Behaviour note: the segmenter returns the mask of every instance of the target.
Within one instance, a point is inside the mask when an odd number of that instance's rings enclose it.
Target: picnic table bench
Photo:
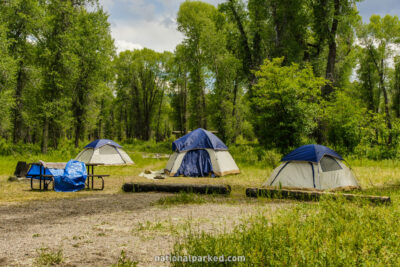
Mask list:
[[[111,175],[97,174],[96,176],[94,173],[94,167],[104,165],[103,163],[88,163],[86,164],[87,170],[87,179],[86,184],[88,189],[90,189],[90,185],[91,185],[91,189],[96,190],[103,190],[104,188],[104,177],[107,177]],[[94,186],[94,178],[102,179],[101,180],[102,184],[100,188],[95,189]]]

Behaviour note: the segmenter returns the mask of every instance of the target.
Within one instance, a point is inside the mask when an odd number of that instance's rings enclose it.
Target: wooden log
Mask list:
[[[275,198],[292,199],[308,201],[317,201],[323,196],[328,196],[334,199],[338,199],[339,197],[343,197],[349,200],[363,199],[375,203],[380,203],[387,204],[391,203],[390,197],[386,196],[371,196],[363,195],[349,194],[345,193],[341,194],[329,192],[308,191],[296,190],[281,189],[261,188],[246,188],[246,197],[264,197]]]
[[[149,183],[125,183],[121,189],[125,192],[166,192],[175,193],[182,192],[204,194],[230,194],[232,188],[228,185],[211,185],[189,184],[171,184]]]

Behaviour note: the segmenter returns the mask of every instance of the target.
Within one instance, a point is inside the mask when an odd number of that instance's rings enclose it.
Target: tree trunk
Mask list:
[[[82,122],[80,117],[78,117],[76,122],[75,131],[75,148],[78,148],[79,146],[79,142],[81,138],[82,126]]]
[[[187,105],[188,95],[187,80],[187,76],[185,72],[184,86],[183,107],[183,133],[186,134],[188,130],[187,131],[188,113]]]
[[[48,149],[48,134],[49,130],[48,119],[46,116],[44,119],[43,128],[42,141],[41,152],[44,154],[46,154]]]
[[[201,107],[202,111],[201,116],[202,116],[201,121],[202,128],[207,129],[207,116],[206,105],[205,88],[201,88]]]
[[[380,86],[382,90],[384,97],[384,102],[385,108],[384,106],[385,111],[387,127],[389,131],[389,135],[387,143],[389,146],[392,142],[392,126],[390,113],[389,108],[389,103],[388,96],[386,88],[384,84],[384,76],[382,72],[379,73],[380,79]],[[381,64],[383,65],[383,59]]]
[[[234,144],[236,141],[236,139],[238,131],[238,122],[236,116],[237,97],[238,87],[238,83],[236,79],[234,82],[233,98],[233,102],[232,117],[234,122],[233,129],[234,129],[233,142]]]
[[[330,83],[327,83],[322,89],[322,96],[325,98],[329,97],[329,95],[333,92],[333,88],[335,81],[335,73],[336,55],[337,51],[336,36],[338,25],[339,24],[338,17],[340,13],[340,0],[334,0],[334,16],[331,29],[329,33],[329,39],[328,41],[329,45],[329,49],[327,62],[326,73],[326,79],[330,81]]]
[[[164,90],[162,90],[162,93],[159,106],[158,113],[157,123],[156,130],[156,142],[160,141],[162,138],[160,136],[159,130],[160,124],[161,112],[163,100],[164,94]]]
[[[22,99],[23,90],[25,86],[26,76],[26,74],[24,70],[24,65],[22,59],[19,63],[19,65],[17,77],[17,81],[15,95],[15,106],[13,112],[13,119],[14,123],[13,128],[13,142],[14,144],[18,142],[21,138],[22,132],[22,110],[23,106]]]
[[[244,27],[240,17],[237,11],[234,6],[234,2],[233,0],[229,0],[230,4],[229,6],[236,22],[236,24],[240,33],[241,45],[243,49],[243,70],[246,74],[248,78],[249,82],[249,94],[251,97],[252,93],[252,86],[255,82],[255,75],[251,71],[254,67],[252,56],[252,52],[251,52],[247,35],[244,29]]]

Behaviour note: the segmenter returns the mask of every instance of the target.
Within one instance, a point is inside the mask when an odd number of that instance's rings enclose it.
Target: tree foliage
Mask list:
[[[168,139],[173,133],[180,135],[199,127],[217,131],[220,138],[228,144],[238,142],[259,142],[264,146],[284,151],[298,145],[316,141],[344,152],[349,151],[376,158],[396,156],[400,143],[400,56],[399,52],[400,24],[398,17],[373,15],[368,23],[362,23],[356,7],[358,0],[226,0],[216,6],[199,1],[186,1],[181,4],[177,16],[177,30],[182,33],[183,39],[173,52],[160,53],[149,49],[126,51],[116,54],[107,14],[102,8],[98,0],[16,0],[1,2],[0,9],[0,134],[2,143],[13,142],[17,147],[23,143],[40,145],[43,152],[65,144],[78,146],[90,139],[103,138],[131,141],[135,139],[160,141]]]
[[[254,115],[255,131],[260,142],[266,146],[273,147],[278,147],[284,150],[297,146],[302,143],[302,138],[311,134],[317,125],[315,119],[319,113],[320,88],[326,83],[324,79],[314,76],[311,66],[307,66],[302,69],[296,62],[289,66],[282,66],[284,58],[276,58],[271,61],[266,60],[259,71],[255,72],[259,82],[255,87],[254,97],[252,103],[253,109],[258,111]]]

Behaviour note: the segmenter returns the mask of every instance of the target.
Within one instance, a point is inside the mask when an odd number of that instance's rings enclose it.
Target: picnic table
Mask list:
[[[40,162],[28,163],[29,169],[34,165],[38,166],[39,168],[39,173],[37,174],[31,174],[29,175],[31,180],[30,183],[32,191],[34,189],[33,184],[33,179],[35,179],[39,180],[39,190],[48,190],[49,185],[53,183],[53,188],[52,188],[54,191],[54,176],[50,174],[46,174],[46,168],[59,169],[65,169],[66,163],[62,162],[50,162],[38,161]]]
[[[88,163],[86,164],[87,170],[87,179],[86,184],[88,189],[90,189],[90,185],[91,185],[91,189],[99,190],[103,190],[104,188],[104,177],[107,177],[111,175],[99,174],[95,175],[94,172],[94,167],[104,165],[103,163]],[[101,187],[96,189],[94,187],[94,178],[96,178],[101,179],[102,183]]]
[[[34,165],[38,166],[39,170],[36,174],[29,174],[30,182],[32,191],[34,188],[33,183],[33,179],[39,180],[39,190],[48,190],[50,184],[53,184],[52,189],[54,191],[54,175],[50,173],[46,173],[46,169],[65,169],[67,163],[63,162],[48,162],[40,161],[32,163],[28,164],[30,169]],[[85,165],[87,169],[87,174],[86,185],[88,189],[97,190],[104,190],[104,177],[111,176],[104,174],[94,174],[94,166],[105,165],[101,163],[89,163]],[[94,186],[94,178],[101,179],[101,188],[95,188]]]

